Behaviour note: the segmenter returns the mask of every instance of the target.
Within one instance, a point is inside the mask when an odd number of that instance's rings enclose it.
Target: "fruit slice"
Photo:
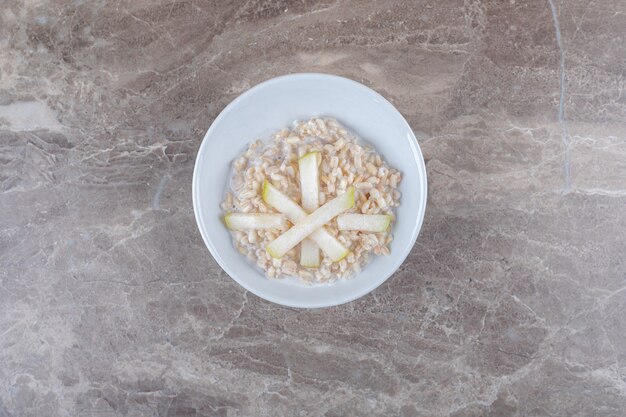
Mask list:
[[[302,208],[306,211],[310,213],[317,209],[319,205],[319,185],[318,162],[320,158],[320,153],[317,151],[308,153],[299,159],[299,171],[302,200]]]
[[[293,224],[303,220],[307,217],[307,212],[296,203],[266,180],[263,185],[263,200],[269,205],[286,216]],[[349,254],[349,250],[325,229],[321,227],[309,236],[314,241],[315,241],[322,250],[331,260],[335,262],[339,261]]]
[[[318,164],[321,157],[319,152],[315,151],[306,154],[299,159],[299,172],[302,206],[306,212],[311,213],[319,207],[319,183]],[[318,267],[320,263],[320,257],[319,248],[317,244],[309,238],[305,238],[302,242],[300,249],[300,265],[307,267]]]
[[[307,217],[306,211],[299,205],[285,194],[272,185],[268,180],[265,180],[263,186],[262,195],[263,201],[287,217],[292,223],[296,223],[301,220]]]
[[[315,268],[319,267],[320,263],[320,255],[319,246],[311,238],[307,238],[302,241],[300,249],[300,264],[307,268]]]
[[[388,229],[392,219],[392,216],[388,215],[381,215],[355,214],[349,213],[351,214],[342,214],[337,217],[338,230],[347,230],[371,232],[383,232]]]
[[[224,221],[228,229],[233,230],[269,229],[285,229],[287,225],[285,216],[278,214],[234,213],[229,213],[224,216]]]
[[[323,226],[338,215],[354,206],[354,188],[350,187],[347,191],[328,202],[309,215],[304,219],[298,222],[290,229],[266,246],[266,250],[272,257],[277,258],[281,257],[308,236]]]

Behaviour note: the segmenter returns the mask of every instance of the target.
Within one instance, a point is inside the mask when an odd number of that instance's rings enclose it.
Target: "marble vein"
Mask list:
[[[556,41],[559,49],[559,90],[558,113],[558,119],[561,131],[564,149],[564,192],[567,193],[571,191],[571,148],[570,139],[567,128],[564,111],[565,92],[566,88],[565,57],[565,51],[562,39],[560,25],[558,17],[558,12],[555,5],[554,0],[548,0],[555,30]]]

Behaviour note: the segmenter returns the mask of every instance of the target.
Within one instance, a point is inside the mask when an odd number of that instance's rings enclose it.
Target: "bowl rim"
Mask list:
[[[267,80],[255,85],[242,93],[229,103],[213,121],[204,136],[196,156],[192,180],[192,200],[195,220],[205,245],[220,267],[236,282],[246,290],[265,300],[288,307],[303,308],[317,308],[332,307],[351,302],[370,293],[384,283],[397,271],[407,258],[415,244],[424,220],[428,194],[427,183],[427,172],[422,152],[416,137],[411,127],[399,110],[378,92],[363,84],[348,78],[332,74],[307,72],[282,75]],[[410,134],[407,139],[418,168],[423,174],[421,179],[419,204],[416,222],[411,234],[410,241],[388,271],[382,274],[380,278],[367,287],[363,287],[342,297],[334,297],[326,302],[317,302],[295,303],[290,300],[264,293],[260,291],[254,286],[242,280],[234,274],[229,266],[222,258],[209,236],[205,236],[204,229],[204,222],[199,213],[198,178],[201,156],[205,147],[210,145],[208,139],[221,120],[240,102],[261,89],[287,80],[298,79],[311,79],[311,78],[320,80],[329,79],[346,83],[366,90],[375,97],[390,111],[396,113]],[[358,279],[358,274],[351,278]]]

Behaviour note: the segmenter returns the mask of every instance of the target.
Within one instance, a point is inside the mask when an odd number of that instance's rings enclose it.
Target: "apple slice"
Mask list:
[[[228,229],[233,230],[271,229],[285,229],[287,225],[286,218],[281,214],[249,213],[229,213],[224,216],[224,221]]]
[[[302,206],[306,212],[311,213],[319,207],[319,179],[318,168],[321,157],[318,151],[308,153],[299,159],[299,172]],[[320,257],[319,248],[317,244],[309,238],[305,238],[302,242],[300,249],[300,264],[305,267],[314,268],[320,266]]]
[[[331,200],[306,217],[306,218],[298,222],[290,229],[266,246],[267,251],[273,258],[280,258],[304,239],[323,226],[335,217],[354,206],[354,188],[350,187],[346,192]]]
[[[392,217],[391,215],[359,214],[350,213],[346,214],[342,214],[337,217],[338,230],[346,230],[370,232],[382,232],[387,231],[391,223]]]
[[[295,202],[271,184],[269,181],[265,180],[263,186],[263,200],[269,205],[286,216],[293,224],[303,220],[307,217],[307,212]],[[338,262],[347,256],[350,251],[324,228],[320,228],[310,235],[310,238],[315,241],[325,254],[334,262]]]

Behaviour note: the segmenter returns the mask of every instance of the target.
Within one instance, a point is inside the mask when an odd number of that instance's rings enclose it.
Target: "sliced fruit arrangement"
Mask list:
[[[350,187],[343,193],[319,207],[319,166],[321,162],[321,152],[313,151],[301,157],[298,163],[302,207],[267,180],[263,182],[262,197],[264,202],[276,210],[280,214],[254,213],[228,213],[223,219],[229,230],[244,230],[265,229],[286,230],[265,247],[267,253],[274,258],[280,258],[300,243],[300,265],[309,268],[320,267],[320,250],[334,262],[339,262],[351,252],[324,227],[336,218],[337,228],[341,231],[347,230],[374,233],[381,233],[388,230],[393,219],[392,215],[345,213],[355,205],[355,187]]]
[[[297,223],[303,220],[307,217],[307,212],[296,203],[266,180],[263,186],[263,198],[264,202],[283,214],[293,223]],[[322,250],[331,259],[335,262],[339,261],[348,255],[349,251],[345,246],[329,233],[326,229],[322,227],[312,233],[310,237]]]
[[[274,258],[279,258],[281,257],[308,236],[340,214],[354,206],[354,189],[352,186],[344,193],[331,200],[300,221],[298,221],[295,225],[272,242],[266,248],[267,252]]]

